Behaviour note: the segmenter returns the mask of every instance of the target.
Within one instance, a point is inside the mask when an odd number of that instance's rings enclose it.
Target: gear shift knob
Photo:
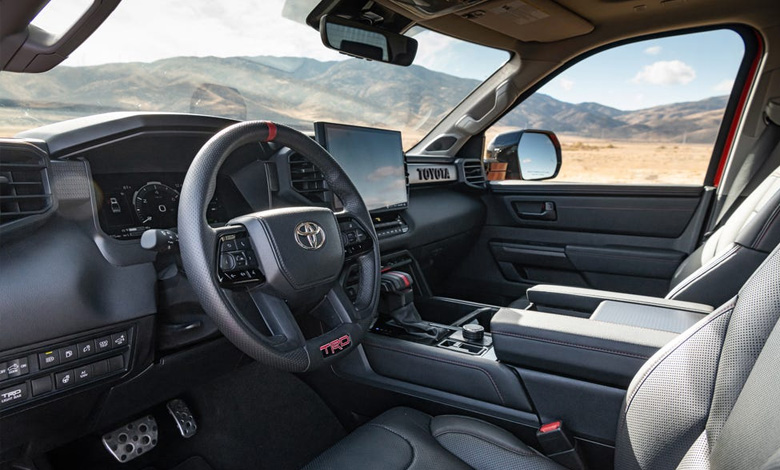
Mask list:
[[[413,283],[412,278],[409,274],[399,271],[390,271],[382,274],[381,279],[381,291],[382,293],[380,305],[380,310],[384,313],[388,313],[411,304],[414,299],[414,295],[412,287]]]
[[[409,335],[424,338],[429,341],[436,340],[441,331],[427,322],[423,321],[413,302],[414,294],[412,287],[413,282],[411,275],[400,271],[390,271],[382,274],[381,279],[381,293],[379,309],[380,313],[389,316],[393,324],[402,329]]]

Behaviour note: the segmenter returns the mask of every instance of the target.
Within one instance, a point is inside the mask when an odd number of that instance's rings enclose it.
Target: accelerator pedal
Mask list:
[[[167,403],[167,408],[169,412],[174,419],[177,427],[181,435],[185,438],[189,438],[195,435],[197,431],[197,425],[194,417],[187,404],[181,399],[174,399]]]

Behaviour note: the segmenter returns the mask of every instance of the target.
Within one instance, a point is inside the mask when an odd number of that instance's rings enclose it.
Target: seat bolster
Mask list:
[[[464,416],[448,415],[443,415],[432,418],[430,426],[432,435],[443,447],[474,468],[482,470],[517,469],[550,470],[563,470],[561,466],[526,445],[516,437],[507,431],[484,421]]]
[[[430,427],[431,417],[426,414],[409,408],[399,407],[390,410],[357,429],[306,466],[306,470],[343,469],[407,470],[468,470],[468,466],[442,447],[431,435]]]

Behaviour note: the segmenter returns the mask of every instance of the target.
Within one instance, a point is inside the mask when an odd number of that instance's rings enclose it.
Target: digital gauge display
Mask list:
[[[157,182],[148,182],[135,192],[133,198],[133,204],[137,215],[141,225],[153,228],[167,229],[177,226],[177,218],[179,198],[179,192],[167,185]]]
[[[121,240],[138,239],[147,229],[175,229],[177,225],[180,192],[185,175],[181,173],[138,173],[134,174],[99,174],[93,175],[96,185],[96,195],[100,205],[99,218],[100,224],[104,232],[113,238]],[[222,203],[223,196],[238,210],[246,212],[250,211],[241,197],[237,195],[233,185],[226,179],[220,179],[217,190],[207,209],[207,223],[216,226],[224,224],[230,218]]]

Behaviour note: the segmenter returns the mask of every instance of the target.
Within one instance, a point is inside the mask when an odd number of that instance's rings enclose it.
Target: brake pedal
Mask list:
[[[158,429],[156,421],[152,415],[148,415],[113,431],[105,434],[102,438],[103,446],[121,463],[126,463],[141,455],[145,454],[156,446],[158,441]]]
[[[175,421],[180,434],[185,438],[189,438],[195,435],[197,431],[197,425],[194,416],[185,402],[181,399],[174,399],[167,403],[167,409]]]

